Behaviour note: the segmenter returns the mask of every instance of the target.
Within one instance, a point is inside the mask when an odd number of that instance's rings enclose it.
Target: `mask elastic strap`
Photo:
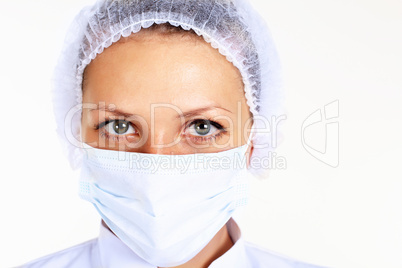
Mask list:
[[[250,133],[250,134],[246,143],[248,145],[250,145],[253,138],[253,136],[255,132],[255,124],[253,121],[253,123],[250,130],[251,130]]]
[[[246,144],[242,145],[244,146],[244,154],[246,153],[248,149],[251,145],[251,142],[253,138],[253,136],[255,132],[255,128],[254,125],[255,127],[254,121],[250,129],[250,133],[247,140]]]

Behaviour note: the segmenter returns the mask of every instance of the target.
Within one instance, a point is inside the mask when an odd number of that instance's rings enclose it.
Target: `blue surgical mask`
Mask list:
[[[93,204],[107,225],[132,251],[152,265],[163,267],[177,266],[187,262],[197,255],[226,223],[231,218],[237,207],[247,204],[248,173],[245,154],[248,147],[248,143],[242,146],[217,153],[210,153],[179,155],[148,154],[97,149],[84,144],[86,155],[83,160],[83,164],[80,177],[80,196]]]

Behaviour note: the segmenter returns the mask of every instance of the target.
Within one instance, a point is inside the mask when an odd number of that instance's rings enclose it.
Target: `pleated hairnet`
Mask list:
[[[94,5],[83,8],[73,21],[67,34],[64,47],[55,70],[53,94],[54,109],[58,127],[57,132],[62,139],[71,165],[74,169],[80,167],[83,153],[80,142],[82,93],[82,76],[86,66],[100,53],[122,37],[126,37],[154,24],[169,23],[175,26],[180,26],[186,30],[192,29],[207,42],[216,49],[238,68],[243,78],[245,95],[248,104],[253,115],[256,132],[253,138],[255,146],[251,159],[267,157],[270,151],[274,150],[272,143],[275,134],[258,130],[270,128],[266,121],[258,119],[263,118],[271,122],[273,115],[280,115],[281,111],[282,96],[280,88],[280,65],[275,47],[266,23],[247,0],[99,0]],[[251,171],[257,176],[265,173],[264,167],[257,168],[252,166]]]

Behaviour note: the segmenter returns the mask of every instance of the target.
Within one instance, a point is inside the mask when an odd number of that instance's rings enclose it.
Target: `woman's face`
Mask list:
[[[181,154],[204,153],[223,151],[246,144],[252,121],[243,91],[243,85],[240,72],[217,51],[204,41],[196,38],[185,38],[178,35],[165,37],[158,35],[140,32],[111,46],[93,60],[86,69],[84,77],[83,92],[82,136],[84,141],[93,147],[111,150],[122,150],[134,152],[158,154]]]

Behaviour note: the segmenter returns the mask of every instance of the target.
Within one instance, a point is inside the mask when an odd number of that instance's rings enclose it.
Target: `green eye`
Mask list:
[[[192,122],[187,128],[186,133],[190,135],[191,136],[200,137],[204,137],[204,136],[216,134],[218,132],[223,130],[223,127],[219,124],[213,121],[202,119],[197,119]]]
[[[106,129],[108,133],[118,135],[130,134],[134,132],[134,129],[128,121],[122,120],[115,120],[110,122],[106,125]]]
[[[208,134],[209,133],[211,129],[211,125],[209,121],[203,120],[199,120],[199,121],[193,124],[194,125],[194,129],[196,133],[203,136]]]
[[[129,127],[129,123],[125,121],[121,120],[118,120],[113,122],[113,129],[116,134],[124,134],[128,131]]]

